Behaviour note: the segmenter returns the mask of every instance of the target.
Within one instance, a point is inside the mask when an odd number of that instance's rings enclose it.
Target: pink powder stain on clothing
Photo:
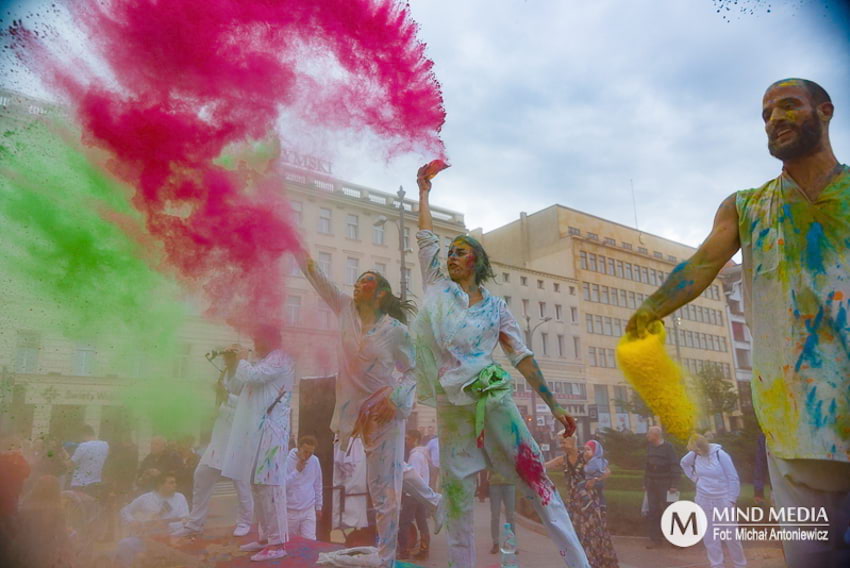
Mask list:
[[[95,54],[113,77],[107,82],[83,62],[70,62],[19,23],[9,33],[19,57],[68,103],[82,127],[84,144],[108,151],[110,171],[135,188],[133,203],[145,216],[146,229],[161,245],[165,264],[187,285],[203,289],[210,301],[209,315],[223,318],[239,330],[251,333],[260,325],[282,325],[283,275],[277,260],[300,246],[273,162],[248,184],[246,177],[214,163],[228,145],[268,137],[284,108],[316,127],[375,133],[386,145],[387,158],[409,151],[446,158],[439,132],[445,118],[440,88],[408,7],[389,0],[168,0],[108,0],[100,2],[67,2],[67,8]]]
[[[530,445],[525,442],[521,442],[518,448],[518,452],[516,460],[515,469],[520,478],[524,481],[537,493],[541,500],[542,506],[547,506],[551,499],[554,489],[554,485],[546,474],[544,466],[539,457],[534,454]]]

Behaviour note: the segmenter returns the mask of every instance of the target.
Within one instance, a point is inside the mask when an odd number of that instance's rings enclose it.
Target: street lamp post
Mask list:
[[[526,344],[531,350],[532,344],[533,334],[536,329],[543,324],[548,322],[552,319],[550,316],[546,316],[532,327],[530,323],[531,317],[527,314],[525,315],[526,327],[525,331],[526,333]],[[532,388],[531,391],[532,426],[531,431],[537,428],[537,423],[536,394]]]
[[[679,334],[679,326],[681,318],[674,313],[672,319],[674,334],[674,339],[676,351],[677,362],[681,365],[682,361],[681,358],[681,354]]]
[[[401,292],[400,296],[402,300],[406,300],[407,290],[408,284],[406,272],[406,254],[409,249],[405,246],[404,237],[404,225],[405,219],[404,198],[406,194],[401,185],[397,193],[398,201],[398,219],[391,221],[397,226],[399,233],[399,245],[401,268],[400,280]],[[386,216],[381,215],[374,221],[373,226],[377,227],[384,226],[389,220]]]

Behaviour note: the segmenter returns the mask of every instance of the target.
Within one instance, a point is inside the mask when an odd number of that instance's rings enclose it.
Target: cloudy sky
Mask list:
[[[633,226],[635,221],[630,184],[635,184],[639,228],[696,246],[707,233],[716,207],[724,197],[735,190],[759,185],[779,172],[779,162],[769,156],[760,115],[761,96],[769,83],[787,76],[802,76],[819,82],[830,92],[837,108],[831,129],[834,149],[839,160],[850,163],[850,32],[847,3],[843,0],[716,1],[711,0],[411,0],[412,10],[443,88],[448,118],[443,133],[453,167],[437,178],[432,202],[465,213],[468,227],[490,229],[515,219],[522,210],[530,213],[558,203]],[[414,174],[423,157],[405,156],[388,163],[349,154],[336,156],[334,171],[340,178],[392,192],[401,184],[415,194]]]

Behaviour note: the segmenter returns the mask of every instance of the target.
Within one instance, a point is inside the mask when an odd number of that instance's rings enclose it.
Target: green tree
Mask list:
[[[719,366],[707,366],[693,376],[695,390],[703,400],[708,415],[727,414],[738,409],[738,395],[736,386],[724,376]]]
[[[657,422],[653,413],[639,395],[635,391],[628,389],[630,396],[628,400],[614,399],[615,404],[621,406],[625,411],[642,417],[648,421],[651,426],[657,423]]]

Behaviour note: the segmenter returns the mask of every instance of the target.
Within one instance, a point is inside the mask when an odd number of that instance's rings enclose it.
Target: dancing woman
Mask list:
[[[425,291],[423,307],[414,326],[419,357],[419,397],[422,402],[436,402],[440,448],[441,488],[446,499],[450,567],[471,568],[476,565],[472,516],[473,496],[476,472],[488,467],[509,481],[518,484],[533,503],[566,565],[574,567],[587,567],[588,563],[563,503],[545,471],[541,454],[513,400],[510,375],[493,360],[493,352],[499,344],[511,362],[546,403],[557,420],[563,424],[569,435],[575,430],[575,422],[553,397],[531,352],[524,344],[519,327],[502,298],[491,295],[481,284],[493,275],[486,252],[476,240],[466,236],[457,236],[448,252],[447,276],[440,270],[439,239],[433,232],[429,201],[431,184],[428,166],[423,166],[416,177],[420,191],[418,244]]]
[[[416,382],[414,375],[415,351],[406,324],[414,309],[412,303],[394,296],[387,280],[377,272],[365,272],[355,281],[353,296],[342,293],[322,272],[305,251],[299,259],[302,271],[318,294],[337,315],[340,322],[339,371],[336,383],[336,404],[331,424],[341,448],[347,448],[352,436],[360,436],[364,444],[367,462],[367,485],[375,508],[378,539],[377,545],[382,566],[393,567],[396,553],[403,473],[405,420],[410,413],[414,402]],[[436,508],[439,497],[429,491],[429,502]],[[402,375],[400,381],[393,375],[396,371]]]

